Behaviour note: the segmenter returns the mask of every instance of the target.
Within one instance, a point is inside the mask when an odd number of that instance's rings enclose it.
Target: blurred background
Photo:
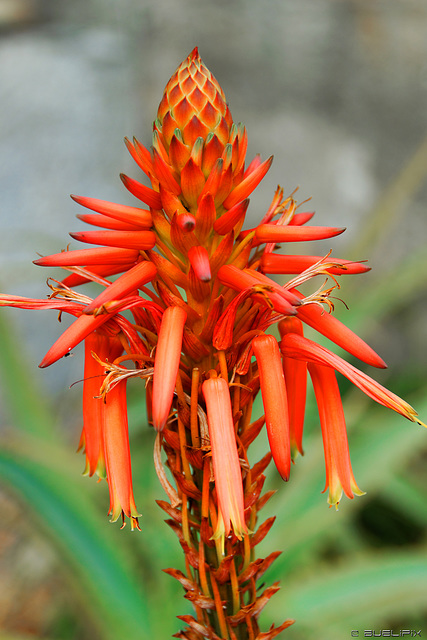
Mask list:
[[[297,199],[313,198],[307,208],[316,210],[315,224],[348,227],[345,234],[315,250],[345,258],[368,259],[373,271],[342,283],[340,295],[350,307],[336,306],[341,318],[364,337],[388,361],[389,370],[369,374],[407,398],[427,419],[426,381],[427,184],[427,6],[424,0],[120,0],[0,0],[0,289],[8,293],[44,298],[48,271],[30,264],[38,256],[62,250],[71,241],[66,232],[83,228],[69,193],[132,204],[117,175],[123,171],[140,180],[139,171],[126,152],[122,137],[134,135],[149,147],[152,125],[163,88],[178,65],[197,44],[204,61],[222,85],[235,120],[245,122],[249,136],[249,155],[275,156],[272,169],[251,199],[250,214],[254,222],[262,216],[278,183],[289,193],[299,186]],[[168,566],[182,567],[178,543],[164,525],[154,499],[163,497],[151,464],[152,434],[145,424],[143,398],[135,385],[131,410],[132,442],[137,504],[143,513],[141,535],[118,531],[105,516],[108,505],[107,487],[81,477],[83,458],[74,455],[81,429],[81,385],[69,386],[82,378],[82,350],[41,372],[36,366],[61,330],[53,314],[3,310],[0,319],[1,420],[3,456],[0,460],[0,639],[108,640],[132,633],[139,638],[168,638],[181,627],[175,616],[189,611],[179,586],[159,571]],[[285,550],[265,580],[281,579],[284,587],[264,612],[265,625],[293,616],[299,621],[285,633],[290,640],[347,638],[353,630],[422,628],[427,635],[427,519],[426,470],[427,437],[421,428],[367,402],[343,383],[355,476],[367,496],[341,505],[338,514],[328,510],[322,491],[324,476],[316,413],[310,403],[305,457],[296,465],[293,482],[281,488],[266,516],[279,512],[273,532],[261,551]],[[280,485],[270,469],[270,486]]]

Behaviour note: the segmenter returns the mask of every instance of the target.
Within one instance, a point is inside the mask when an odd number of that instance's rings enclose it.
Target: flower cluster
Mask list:
[[[283,480],[289,480],[292,462],[302,450],[307,379],[310,375],[318,406],[323,440],[329,505],[337,505],[343,493],[350,498],[361,494],[351,469],[345,423],[336,372],[346,376],[368,396],[417,423],[417,414],[408,404],[338,356],[304,336],[304,325],[309,326],[358,359],[375,367],[385,367],[383,360],[361,339],[332,315],[331,293],[337,285],[336,276],[367,272],[365,264],[318,255],[279,254],[279,244],[333,238],[345,229],[309,225],[313,212],[300,211],[293,194],[286,198],[280,186],[257,227],[243,230],[250,195],[270,169],[272,158],[262,161],[258,155],[246,166],[247,135],[244,125],[234,123],[221,88],[194,49],[168,82],[154,123],[151,152],[135,139],[126,141],[127,149],[151,183],[151,187],[122,174],[123,184],[145,207],[116,204],[92,198],[72,196],[77,203],[91,211],[78,217],[96,229],[70,234],[75,240],[97,246],[65,251],[35,260],[36,265],[63,268],[70,272],[62,281],[50,281],[51,293],[45,301],[1,294],[0,305],[34,309],[52,308],[76,317],[39,364],[48,367],[84,340],[85,358],[83,397],[84,421],[80,447],[86,451],[86,473],[108,479],[111,519],[130,517],[133,528],[139,526],[132,486],[126,404],[126,387],[129,376],[145,380],[148,417],[158,434],[155,449],[155,467],[171,502],[160,504],[167,511],[191,566],[197,568],[201,586],[199,591],[175,571],[196,607],[217,611],[219,630],[224,638],[248,617],[255,619],[271,593],[263,599],[254,594],[248,606],[236,585],[252,585],[274,558],[254,566],[251,549],[266,534],[271,522],[255,531],[257,512],[270,495],[261,496],[264,470],[272,457]],[[265,422],[271,452],[251,469],[245,453]],[[218,588],[230,579],[235,601],[225,620]],[[209,621],[184,616],[191,629],[179,637],[200,638]],[[252,402],[260,389],[266,416],[251,423]],[[97,282],[102,290],[93,300],[75,289],[87,282]],[[302,295],[300,286],[320,275],[327,280],[310,295]],[[163,448],[178,489],[171,486],[160,459]],[[206,578],[212,546],[217,548],[219,560]],[[284,285],[270,278],[271,273],[289,276]],[[265,332],[277,323],[281,340]],[[243,558],[236,577],[233,559]],[[272,639],[279,628],[261,636]]]

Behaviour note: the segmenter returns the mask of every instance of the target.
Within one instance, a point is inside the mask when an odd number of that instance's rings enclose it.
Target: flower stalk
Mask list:
[[[357,358],[374,367],[385,367],[384,361],[365,342],[334,317],[331,296],[340,275],[365,273],[368,269],[363,263],[312,255],[278,254],[278,243],[331,239],[345,229],[306,225],[314,213],[297,211],[297,200],[278,187],[257,228],[242,230],[251,194],[270,169],[272,158],[262,161],[258,155],[246,165],[247,135],[244,125],[234,123],[221,86],[201,60],[196,47],[167,83],[154,124],[151,151],[135,139],[124,143],[151,186],[122,174],[123,184],[143,206],[126,206],[93,198],[72,196],[76,203],[92,212],[78,217],[96,230],[72,233],[73,239],[96,247],[69,250],[35,260],[37,266],[65,268],[67,275],[50,283],[51,295],[43,300],[0,294],[0,306],[56,310],[76,318],[43,357],[40,367],[48,367],[83,341],[85,345],[83,399],[84,423],[80,446],[86,453],[86,474],[107,478],[112,520],[130,518],[132,528],[140,528],[133,492],[125,390],[130,378],[140,378],[145,386],[148,422],[155,428],[154,467],[168,499],[158,501],[185,554],[183,568],[165,571],[179,581],[195,611],[179,617],[186,625],[175,637],[190,640],[271,640],[293,623],[291,619],[262,632],[259,625],[260,612],[279,588],[277,583],[260,591],[257,583],[280,553],[257,559],[256,548],[274,523],[274,517],[259,524],[259,512],[274,492],[263,492],[266,469],[272,458],[283,481],[291,479],[291,465],[303,451],[303,432],[308,373],[315,389],[323,440],[329,505],[337,507],[343,493],[350,499],[363,493],[358,487],[351,468],[344,416],[335,371],[342,373],[371,398],[421,425],[414,408],[346,361],[303,335],[306,324]],[[248,461],[248,450],[265,424],[271,450],[255,464]],[[94,282],[102,289],[94,299],[80,293],[79,286]],[[266,416],[253,417],[252,406],[260,391]],[[291,275],[290,281],[278,283],[266,274]],[[303,282],[314,285],[308,296],[298,291]],[[281,341],[266,331],[278,323]],[[318,275],[327,280],[319,289]]]

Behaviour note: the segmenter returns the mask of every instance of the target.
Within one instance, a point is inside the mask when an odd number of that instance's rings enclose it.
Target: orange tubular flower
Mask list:
[[[123,347],[120,341],[115,337],[110,337],[95,331],[85,339],[85,360],[83,390],[83,419],[84,423],[82,437],[84,443],[86,458],[86,466],[84,474],[91,476],[96,472],[99,477],[106,478],[104,450],[104,424],[105,404],[101,395],[101,386],[105,377],[105,367],[102,363],[109,359],[113,360],[121,355]],[[95,353],[99,360],[94,358]]]
[[[351,467],[344,414],[339,389],[333,369],[318,364],[309,364],[308,369],[312,380],[318,406],[323,440],[326,470],[326,483],[324,491],[329,488],[328,503],[337,509],[343,492],[350,498],[365,494],[358,487],[355,481]]]
[[[184,325],[187,317],[186,311],[179,307],[169,307],[164,312],[160,328],[155,361],[154,366],[152,412],[154,428],[159,431],[164,428],[171,408],[179,366]]]
[[[110,507],[111,521],[115,522],[121,515],[124,527],[124,516],[130,517],[132,529],[140,529],[138,522],[139,513],[136,508],[132,488],[131,463],[129,444],[126,393],[126,378],[110,389],[105,399],[104,420],[103,428],[106,471],[110,494]]]
[[[412,407],[338,356],[303,336],[303,326],[308,326],[372,367],[387,366],[377,353],[334,316],[331,296],[340,275],[367,272],[364,264],[325,256],[279,255],[279,244],[335,237],[344,228],[307,225],[315,213],[298,210],[294,194],[287,197],[279,186],[256,227],[243,230],[250,195],[271,168],[273,158],[245,160],[248,143],[245,126],[234,122],[223,91],[195,48],[169,79],[159,106],[149,150],[134,138],[124,142],[147,184],[121,174],[123,184],[141,206],[126,206],[88,197],[72,196],[76,203],[90,211],[78,216],[93,229],[70,234],[76,240],[98,246],[68,250],[35,260],[38,266],[63,268],[62,280],[49,280],[50,296],[43,300],[0,294],[0,305],[30,309],[52,309],[72,315],[74,320],[43,357],[40,367],[48,367],[84,340],[86,345],[82,442],[86,449],[86,473],[108,476],[112,520],[126,516],[138,527],[132,487],[126,406],[126,379],[142,378],[146,384],[147,413],[156,430],[155,467],[170,502],[160,501],[185,552],[188,576],[175,572],[197,609],[197,619],[186,615],[189,628],[179,636],[188,640],[207,638],[273,638],[292,621],[262,634],[258,625],[258,614],[276,588],[258,592],[255,583],[272,561],[273,555],[261,562],[253,559],[253,549],[273,521],[256,530],[258,512],[269,496],[261,494],[270,453],[251,467],[246,451],[263,426],[263,418],[251,422],[252,403],[261,387],[272,456],[283,479],[288,480],[292,458],[303,452],[302,443],[308,367],[317,397],[324,444],[330,503],[337,505],[343,491],[348,497],[360,494],[351,471],[343,414],[334,370],[341,372],[373,399],[413,421],[420,422]],[[76,288],[89,282],[100,288],[93,300]],[[277,323],[281,334],[280,352],[276,339],[265,332]],[[176,486],[172,486],[163,468],[162,450]],[[279,284],[266,274],[292,275]],[[332,283],[318,288],[319,274]],[[232,597],[224,613],[223,594]]]
[[[281,476],[286,482],[289,478],[291,457],[290,452],[289,419],[286,386],[279,349],[276,339],[270,335],[262,335],[255,337],[252,344],[255,356],[257,360],[260,379],[261,390],[265,413],[265,419],[270,446],[274,461]]]
[[[235,535],[240,539],[247,531],[244,516],[242,477],[238,453],[236,443],[234,426],[228,384],[223,378],[212,378],[205,381],[202,387],[207,409],[207,415],[212,452],[212,459],[215,482],[218,497],[219,515],[217,528],[214,534],[215,539],[229,535],[231,522]]]
[[[302,440],[303,434],[306,398],[307,378],[307,364],[304,362],[289,358],[283,355],[283,368],[287,390],[289,413],[291,453],[292,457],[294,461],[298,451],[302,456],[303,452]],[[295,333],[299,335],[303,335],[303,327],[301,321],[297,318],[287,318],[279,322],[278,327],[282,338],[289,333]]]

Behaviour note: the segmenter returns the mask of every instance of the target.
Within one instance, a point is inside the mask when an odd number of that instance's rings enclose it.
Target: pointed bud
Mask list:
[[[153,172],[153,165],[151,156],[149,151],[135,138],[133,140],[133,145],[129,139],[125,137],[125,143],[128,150],[134,160],[142,170],[149,178]]]
[[[311,241],[329,238],[336,236],[344,232],[346,228],[322,227],[306,227],[282,225],[270,224],[264,224],[257,226],[255,234],[256,240],[262,243],[267,242],[298,242]]]
[[[243,179],[234,189],[231,193],[224,201],[224,207],[229,209],[240,201],[248,197],[254,190],[265,176],[272,164],[273,156],[271,157],[258,166],[258,167]]]
[[[312,266],[322,259],[322,256],[284,255],[280,255],[272,253],[265,253],[261,259],[261,268],[264,273],[275,274],[298,274]],[[339,263],[340,267],[332,267],[327,269],[328,272],[334,275],[357,274],[367,272],[370,268],[360,263],[347,260],[334,258],[333,263]]]
[[[287,394],[279,347],[274,336],[264,334],[254,338],[252,343],[255,356],[257,360],[268,436],[271,450],[275,464],[281,476],[285,481],[289,480],[291,459],[290,452],[289,420]]]
[[[303,451],[302,442],[305,412],[307,381],[307,366],[305,362],[283,356],[283,370],[287,389],[290,429],[290,438],[292,459],[295,459],[297,450],[303,456]],[[280,334],[282,338],[289,333],[295,333],[299,335],[303,335],[303,329],[301,321],[294,317],[289,317],[279,322],[278,326]]]
[[[203,282],[209,282],[211,279],[211,272],[209,260],[209,254],[204,246],[193,246],[188,252],[188,258],[190,263],[193,268],[197,278]]]
[[[152,280],[156,276],[157,270],[155,266],[149,261],[142,261],[127,271],[111,284],[86,307],[85,313],[89,314],[94,312],[108,302],[117,299],[121,299],[140,287]]]
[[[144,228],[148,228],[152,226],[152,220],[150,211],[135,207],[122,205],[98,199],[71,195],[71,198],[80,205],[104,215],[120,221]]]
[[[120,174],[120,177],[124,185],[128,190],[131,193],[137,198],[141,200],[145,203],[150,207],[154,209],[161,209],[161,201],[160,196],[158,192],[129,177],[124,174]]]
[[[315,213],[316,212],[302,212],[300,213],[295,213],[289,223],[289,226],[300,226],[305,224],[312,219]]]
[[[246,289],[252,288],[254,297],[256,296],[263,304],[267,305],[271,303],[275,310],[286,315],[295,315],[296,311],[293,305],[296,296],[289,296],[287,291],[283,289],[273,281],[263,276],[264,280],[259,279],[262,275],[252,270],[247,270],[243,271],[232,265],[223,265],[218,271],[218,278],[222,284],[236,291],[242,291]]]
[[[178,128],[175,133],[172,137],[169,148],[169,152],[170,160],[171,164],[177,172],[181,172],[181,171],[190,157],[190,148],[184,144],[181,138],[181,133]]]
[[[94,226],[112,230],[140,231],[141,227],[117,220],[114,219],[101,214],[78,214],[76,217],[87,224]]]
[[[72,232],[68,235],[81,242],[99,245],[103,245],[120,248],[140,250],[150,249],[155,246],[156,238],[152,231],[116,231],[103,230],[99,231],[94,231]]]
[[[240,222],[245,215],[249,204],[249,199],[245,199],[235,205],[227,211],[224,212],[215,222],[213,226],[215,232],[221,235],[225,235],[233,229],[236,224]]]
[[[209,192],[207,194],[201,197],[199,201],[196,216],[196,227],[195,232],[200,242],[201,243],[205,242],[207,238],[211,235],[213,226],[216,218],[216,210],[213,197]]]
[[[89,315],[82,315],[75,320],[61,335],[48,351],[39,365],[40,368],[44,368],[52,364],[65,355],[85,338],[112,317],[110,314],[105,313],[97,316]]]
[[[164,161],[161,156],[155,148],[153,148],[154,166],[155,174],[162,186],[177,196],[181,193],[181,188],[179,184],[175,178],[174,173],[168,163]]]
[[[85,268],[96,277],[105,278],[129,270],[135,266],[135,260],[133,263],[114,265],[91,265]],[[88,275],[87,277],[75,273],[73,273],[60,281],[65,286],[71,288],[92,282],[94,279]]]
[[[186,201],[190,208],[195,208],[197,205],[197,201],[205,184],[205,178],[203,173],[199,167],[191,157],[190,158],[182,170],[181,175],[182,196]]]
[[[326,313],[322,307],[315,303],[308,303],[298,307],[297,315],[303,322],[334,342],[336,344],[361,360],[372,366],[380,368],[386,368],[386,364],[380,356],[363,340],[339,320],[330,314]],[[302,294],[295,290],[291,290],[297,295],[303,298]]]
[[[153,385],[153,399],[152,404],[153,424],[156,430],[161,431],[164,427],[168,418],[172,403],[179,366],[181,354],[183,332],[187,314],[181,307],[173,306],[166,309],[163,315],[159,333],[154,366]]]
[[[114,247],[110,248],[104,247],[102,248],[95,248],[70,251],[66,251],[37,259],[33,263],[39,266],[76,266],[99,265],[109,264],[114,265],[124,265],[130,263],[135,262],[139,254],[138,250],[123,249]]]

